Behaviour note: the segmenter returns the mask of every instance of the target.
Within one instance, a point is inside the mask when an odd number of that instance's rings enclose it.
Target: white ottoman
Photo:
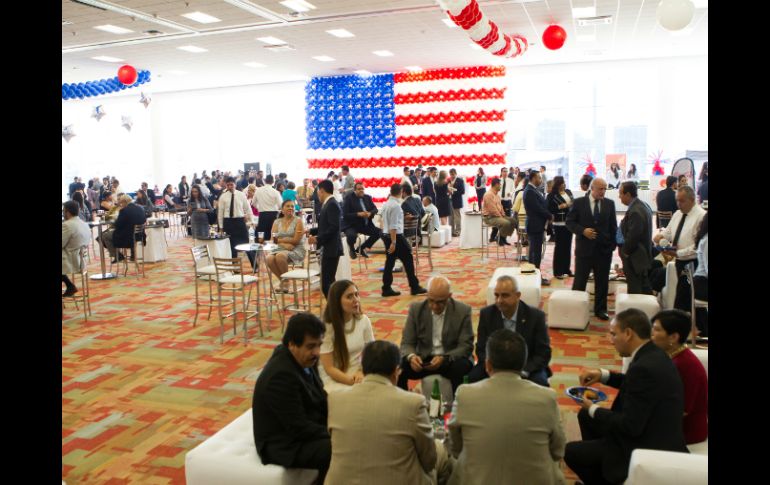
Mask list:
[[[708,483],[708,456],[644,449],[637,449],[632,452],[629,468],[629,473],[624,485],[702,485]]]
[[[441,225],[440,227],[441,231],[445,233],[445,239],[447,244],[451,242],[452,240],[452,226],[450,225]]]
[[[301,469],[287,469],[277,465],[263,465],[257,453],[253,433],[252,409],[249,410],[186,454],[185,465],[186,485],[208,485],[216,483],[231,485],[252,485],[256,483],[263,485],[312,484],[318,475],[317,470]]]
[[[521,294],[521,298],[526,304],[535,308],[539,308],[541,296],[541,274],[539,269],[535,269],[535,273],[529,274],[521,274],[520,267],[499,267],[494,271],[487,288],[487,305],[495,304],[494,291],[498,277],[505,275],[511,276],[516,279]]]
[[[450,380],[438,374],[433,374],[422,379],[421,384],[423,394],[427,400],[429,400],[432,392],[434,380],[438,380],[442,398],[442,402],[445,404],[453,402],[454,397]]]
[[[616,294],[617,291],[618,281],[614,280],[610,280],[608,284],[608,295]],[[586,292],[593,296],[595,295],[595,286],[593,280],[588,280],[586,287]]]
[[[548,302],[548,315],[547,322],[548,326],[553,328],[574,329],[584,330],[589,322],[589,300],[588,293],[584,291],[561,290],[557,290],[552,292]]]
[[[446,234],[442,231],[435,231],[431,233],[430,242],[431,247],[438,248],[443,247],[446,243]],[[424,230],[421,234],[422,234],[422,245],[425,246],[427,245],[427,234]]]
[[[660,309],[658,301],[656,297],[651,295],[637,294],[631,294],[621,293],[616,296],[615,309],[615,315],[627,309],[634,308],[641,310],[651,319]]]

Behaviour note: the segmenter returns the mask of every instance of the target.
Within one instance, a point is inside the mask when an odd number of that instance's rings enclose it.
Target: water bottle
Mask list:
[[[441,405],[441,394],[439,384],[439,380],[435,379],[433,384],[433,388],[431,394],[429,409],[429,413],[430,417],[436,419],[441,417],[442,406]]]
[[[248,231],[249,237],[249,242],[250,244],[254,244],[255,242],[255,235],[254,228],[252,227],[250,227]]]

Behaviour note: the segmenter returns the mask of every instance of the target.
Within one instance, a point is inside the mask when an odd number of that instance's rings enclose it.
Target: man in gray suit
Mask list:
[[[355,187],[355,181],[354,177],[350,174],[348,166],[344,165],[341,167],[342,189],[339,191],[343,198],[348,194],[353,192]]]
[[[469,373],[473,365],[470,358],[473,350],[473,333],[471,321],[471,307],[452,298],[450,282],[444,277],[434,277],[429,280],[426,300],[410,304],[407,320],[402,334],[401,351],[403,358],[401,366],[402,372],[398,380],[398,386],[406,390],[408,379],[421,379],[429,375],[439,374],[451,381],[453,391],[462,383],[463,377]]]
[[[451,473],[451,462],[442,443],[435,441],[425,399],[421,395],[404,391],[394,386],[399,374],[400,352],[395,344],[382,339],[366,344],[362,354],[363,382],[343,392],[331,393],[328,398],[329,403],[328,426],[332,444],[332,455],[330,467],[325,483],[330,485],[356,483],[372,485],[410,484],[425,485],[444,483]]]
[[[565,483],[559,464],[565,450],[565,437],[560,421],[560,414],[554,390],[540,386],[521,377],[521,372],[527,359],[527,347],[523,337],[517,333],[505,328],[491,333],[486,345],[486,371],[491,377],[477,383],[464,385],[459,388],[454,401],[452,417],[449,422],[450,452],[457,458],[449,485],[468,485],[521,484],[553,485]]]
[[[637,198],[637,188],[634,182],[625,182],[620,185],[619,195],[621,202],[628,207],[626,214],[620,224],[620,228],[623,239],[623,243],[620,251],[629,294],[652,294],[652,290],[648,272],[652,262],[652,213],[650,208],[642,201]]]

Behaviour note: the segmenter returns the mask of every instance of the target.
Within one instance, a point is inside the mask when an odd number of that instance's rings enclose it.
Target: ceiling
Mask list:
[[[514,66],[697,55],[708,55],[708,2],[698,0],[692,22],[679,34],[661,29],[656,20],[657,0],[479,0],[482,11],[506,33],[524,35],[530,43],[529,51],[516,59],[502,60],[482,50],[472,49],[472,42],[462,28],[449,28],[442,20],[448,18],[434,0],[307,0],[317,8],[300,14],[274,0],[114,0],[98,2],[118,8],[120,12],[84,5],[94,0],[62,0],[62,82],[82,82],[115,76],[119,65],[126,64],[153,72],[146,91],[155,92],[303,80],[313,76],[347,74],[360,69],[376,72],[406,71],[406,66],[429,68],[498,64]],[[566,44],[556,52],[546,49],[539,38],[550,23],[562,25],[568,34]],[[572,8],[595,7],[597,16],[612,15],[610,25],[581,27],[573,17]],[[276,36],[295,50],[273,51],[257,37]],[[202,24],[181,15],[197,11],[220,18],[220,22]],[[129,29],[131,33],[113,34],[93,28],[107,24]],[[332,29],[346,29],[356,37],[340,39],[325,32]],[[189,45],[204,48],[208,52],[192,53],[177,49]],[[123,62],[108,62],[92,59],[98,56],[111,56]],[[377,50],[389,50],[395,55],[383,58],[372,53]],[[329,56],[335,60],[322,63],[313,56]],[[582,36],[595,34],[595,40],[582,40]],[[249,67],[244,63],[259,63],[265,67]]]

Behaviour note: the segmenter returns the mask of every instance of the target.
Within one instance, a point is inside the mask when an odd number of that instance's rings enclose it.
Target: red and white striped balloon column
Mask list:
[[[500,33],[497,24],[486,17],[479,7],[477,0],[436,0],[439,5],[458,26],[463,28],[474,42],[492,54],[498,56],[513,58],[521,55],[528,49],[528,43],[525,37],[518,34],[510,35]]]

